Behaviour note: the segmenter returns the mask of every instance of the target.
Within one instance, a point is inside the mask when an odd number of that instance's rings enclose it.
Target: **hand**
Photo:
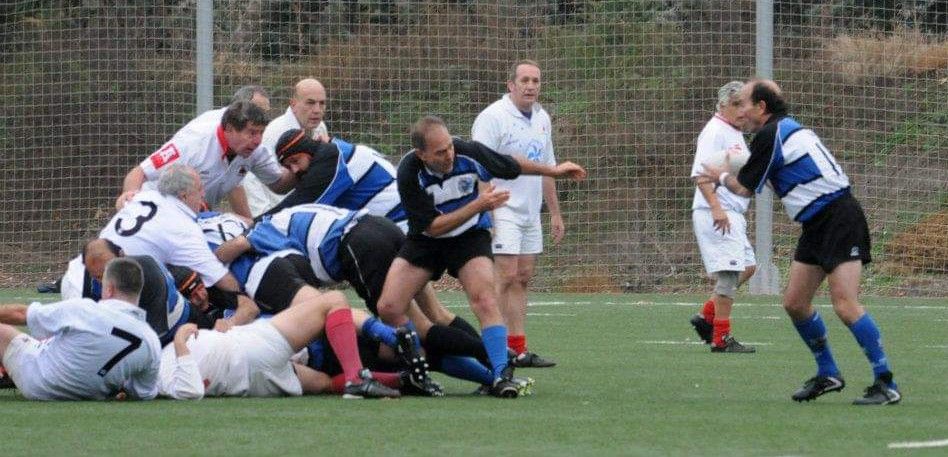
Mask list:
[[[716,231],[719,230],[724,234],[729,233],[730,227],[729,220],[725,211],[719,207],[717,208],[712,208],[711,211],[714,226]]]
[[[223,333],[225,333],[234,327],[234,324],[228,319],[218,319],[215,323],[214,330]]]
[[[551,215],[550,220],[550,232],[552,240],[554,245],[559,244],[563,237],[565,233],[565,225],[561,215],[557,214],[558,215]]]
[[[580,181],[586,178],[587,174],[586,170],[579,165],[569,161],[565,161],[555,166],[555,177],[566,177],[574,181]]]
[[[324,133],[319,133],[321,134],[316,135],[314,139],[318,142],[323,143],[329,143],[331,140],[331,138],[328,134]]]
[[[181,357],[190,353],[186,345],[186,342],[189,337],[193,335],[197,338],[198,330],[197,324],[192,323],[188,323],[181,326],[176,332],[173,340],[176,356]]]
[[[138,193],[138,190],[127,191],[120,194],[116,200],[115,205],[116,210],[121,210],[125,205],[127,203]]]
[[[489,184],[482,189],[478,197],[480,203],[483,211],[492,210],[504,205],[510,197],[510,192],[507,190],[495,190],[494,184]]]

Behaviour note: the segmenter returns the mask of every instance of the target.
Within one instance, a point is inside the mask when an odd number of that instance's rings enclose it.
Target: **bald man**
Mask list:
[[[293,94],[289,101],[289,106],[284,114],[272,120],[264,131],[261,144],[274,154],[278,140],[284,132],[294,129],[302,129],[307,136],[323,143],[330,142],[327,128],[324,122],[324,117],[327,97],[325,88],[318,80],[310,78],[300,80],[294,87]],[[285,197],[271,191],[252,174],[248,173],[243,183],[251,213],[255,217],[278,204]]]

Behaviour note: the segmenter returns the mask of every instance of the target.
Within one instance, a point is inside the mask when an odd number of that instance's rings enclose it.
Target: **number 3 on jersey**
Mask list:
[[[133,236],[139,231],[145,223],[155,217],[157,210],[157,206],[154,202],[148,201],[139,201],[138,203],[148,208],[148,213],[143,215],[136,216],[134,226],[128,229],[123,229],[123,222],[124,218],[119,218],[117,219],[114,227],[117,233],[121,236]]]

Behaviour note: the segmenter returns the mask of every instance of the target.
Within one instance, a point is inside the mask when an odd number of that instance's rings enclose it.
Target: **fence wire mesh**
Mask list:
[[[514,3],[482,0],[459,1],[221,0],[214,2],[214,105],[223,106],[237,87],[257,83],[270,90],[274,116],[284,112],[292,84],[307,76],[322,80],[329,94],[327,123],[332,134],[377,148],[395,160],[409,149],[408,128],[418,116],[429,113],[444,116],[453,132],[467,137],[476,114],[506,91],[505,80],[510,64],[521,57],[538,60],[542,68],[541,102],[552,115],[557,159],[582,162],[591,174],[586,183],[560,183],[559,194],[567,225],[566,241],[541,255],[537,283],[540,289],[567,291],[701,292],[708,290],[691,226],[690,208],[694,187],[688,177],[697,133],[713,113],[717,88],[727,81],[752,77],[755,63],[755,1],[527,0]],[[0,2],[0,37],[4,123],[0,124],[0,286],[27,286],[55,279],[86,238],[94,235],[110,215],[124,175],[195,115],[195,1],[45,2],[20,0]],[[948,296],[948,12],[943,1],[867,1],[774,1],[774,75],[788,96],[792,113],[818,133],[846,168],[871,223],[874,261],[864,278],[866,292],[881,295]],[[776,203],[774,213],[775,260],[785,276],[798,230]]]

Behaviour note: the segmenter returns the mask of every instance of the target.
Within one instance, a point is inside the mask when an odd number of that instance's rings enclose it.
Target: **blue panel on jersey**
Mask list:
[[[384,190],[394,181],[394,177],[378,163],[374,163],[365,174],[337,199],[335,203],[326,203],[335,206],[352,210],[359,210],[365,207],[367,203]],[[318,203],[325,203],[321,201]]]
[[[811,182],[823,176],[817,165],[812,158],[808,154],[799,158],[793,162],[785,165],[777,170],[776,174],[772,177],[771,181],[778,196],[782,198],[785,196],[797,186]]]
[[[339,246],[346,227],[357,213],[353,212],[344,218],[337,220],[331,225],[318,248],[318,252],[323,265],[327,272],[334,281],[342,281],[341,273],[342,267],[339,257]]]
[[[300,212],[292,214],[290,220],[287,232],[287,237],[292,240],[294,244],[294,248],[302,252],[307,252],[307,247],[309,244],[309,233],[316,215],[315,213]]]
[[[827,194],[822,195],[810,203],[799,212],[796,217],[795,220],[799,222],[805,222],[807,221],[817,214],[831,202],[849,193],[850,191],[849,187]]]
[[[229,266],[229,269],[241,286],[242,291],[249,278],[250,271],[258,258],[252,255],[247,254],[243,254],[231,262]]]
[[[354,155],[355,149],[355,145],[338,138],[333,138],[332,143],[336,145],[339,151],[340,155],[340,161],[344,163],[348,163]]]
[[[268,219],[257,224],[253,230],[248,233],[247,237],[255,251],[260,254],[267,254],[286,249],[295,249],[305,253],[305,248],[299,245],[297,241],[289,238],[276,228],[272,224]]]
[[[407,213],[402,205],[400,203],[387,213],[385,217],[390,220],[397,223],[402,221],[407,220]]]

